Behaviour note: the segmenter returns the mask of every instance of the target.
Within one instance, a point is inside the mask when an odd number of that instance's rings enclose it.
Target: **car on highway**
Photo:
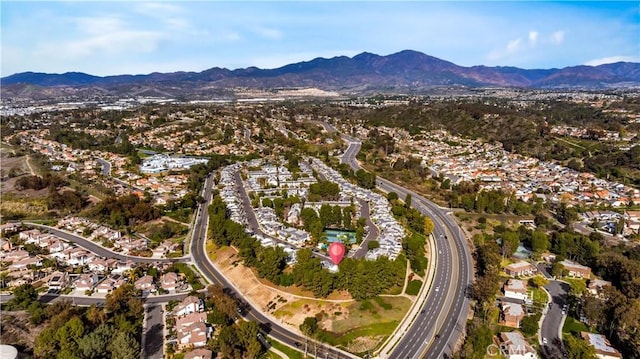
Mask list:
[[[439,286],[435,288],[435,291],[438,292],[439,290]]]
[[[543,345],[546,345],[548,343],[547,338],[543,338]]]

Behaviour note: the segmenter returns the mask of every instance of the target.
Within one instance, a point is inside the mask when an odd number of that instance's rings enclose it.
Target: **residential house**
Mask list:
[[[172,252],[177,250],[179,248],[179,244],[174,243],[169,241],[164,241],[157,247],[152,251],[154,257],[163,257]]]
[[[176,328],[180,328],[188,326],[194,323],[202,322],[206,322],[207,316],[207,314],[203,312],[195,312],[182,317],[177,318],[176,321]]]
[[[500,324],[516,328],[519,328],[522,320],[526,315],[523,306],[520,304],[505,302],[501,303],[501,317]]]
[[[136,266],[136,263],[131,260],[127,260],[129,261],[123,262],[121,261],[116,263],[112,270],[112,274],[113,273],[121,274],[127,271],[133,270]]]
[[[125,284],[127,279],[120,274],[116,274],[104,280],[95,288],[98,293],[109,293],[121,286]]]
[[[507,274],[511,276],[529,276],[537,273],[537,268],[532,264],[528,262],[524,261],[520,261],[506,266],[504,270]]]
[[[195,296],[188,296],[179,304],[175,307],[173,311],[176,316],[184,316],[196,312],[200,312],[204,310],[204,305],[203,300]]]
[[[8,223],[0,225],[0,235],[6,235],[10,233],[14,233],[21,229],[21,223],[17,222],[11,222],[13,223]]]
[[[75,281],[76,290],[84,291],[89,290],[93,290],[97,284],[99,280],[98,275],[95,273],[87,273],[80,275],[80,277]]]
[[[499,338],[499,344],[503,354],[506,359],[539,359],[536,350],[528,343],[520,332],[515,331],[513,332],[501,332]]]
[[[63,272],[57,271],[52,274],[50,279],[48,282],[48,288],[50,289],[57,290],[61,290],[65,288],[69,285],[69,277],[67,272]]]
[[[213,357],[213,352],[210,350],[202,348],[199,348],[187,353],[185,353],[184,358],[185,359],[212,359]]]
[[[91,271],[95,271],[103,273],[104,272],[115,266],[117,262],[118,261],[114,259],[94,258],[88,265],[88,266]]]
[[[210,327],[209,329],[204,322],[198,322],[188,325],[190,326],[183,327],[177,330],[177,335],[178,343],[180,348],[196,347],[205,346],[210,335],[212,331]]]
[[[30,265],[38,266],[38,267],[42,266],[42,259],[39,255],[34,257],[29,257],[23,258],[17,261],[15,261],[9,266],[9,270],[27,270]]]
[[[0,250],[7,252],[11,251],[13,248],[12,242],[3,238],[0,238]]]
[[[161,277],[161,287],[165,290],[169,292],[175,292],[179,284],[178,278],[178,274],[174,272],[168,272]]]
[[[613,347],[611,345],[607,338],[603,335],[599,334],[585,332],[581,332],[581,337],[590,344],[590,345],[594,347],[596,356],[599,359],[617,359],[622,358],[621,353]]]
[[[568,260],[563,260],[561,263],[568,272],[570,277],[584,278],[588,279],[591,274],[591,268]]]
[[[147,295],[156,291],[157,289],[155,284],[154,283],[154,278],[150,275],[145,275],[134,282],[134,287],[142,291],[143,295]]]
[[[514,279],[510,279],[504,284],[504,289],[505,297],[516,299],[519,299],[524,301],[528,299],[527,283],[521,280]]]
[[[589,283],[587,287],[588,290],[592,295],[597,296],[601,290],[605,287],[611,286],[612,284],[611,282],[599,279],[594,279],[589,281]]]
[[[18,236],[20,240],[25,241],[25,243],[34,243],[38,241],[38,238],[43,234],[37,229],[30,229],[32,230],[28,230],[20,232]]]
[[[25,250],[14,250],[16,251],[4,252],[0,253],[0,255],[4,255],[4,261],[7,262],[15,262],[26,258],[29,257],[29,253]]]

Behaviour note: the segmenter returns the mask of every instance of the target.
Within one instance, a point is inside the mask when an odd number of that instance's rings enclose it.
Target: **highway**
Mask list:
[[[209,259],[205,249],[208,221],[208,214],[207,209],[212,200],[213,174],[206,178],[203,196],[205,201],[197,212],[190,253],[195,263],[202,275],[206,277],[210,282],[218,284],[224,288],[232,295],[241,298],[242,294],[222,275]],[[301,335],[281,326],[262,313],[262,308],[253,308],[251,303],[243,303],[244,312],[243,317],[248,320],[253,320],[267,325],[270,329],[268,335],[275,339],[292,347],[304,348],[305,338]],[[320,344],[318,351],[318,357],[335,359],[340,358],[358,358],[351,354],[329,346]]]
[[[466,293],[471,281],[473,268],[466,240],[460,228],[445,210],[412,191],[408,190],[378,176],[377,187],[386,192],[395,192],[402,200],[411,193],[413,207],[433,219],[435,244],[438,260],[432,286],[419,314],[390,354],[388,358],[441,358],[445,353],[450,356],[458,339],[463,333],[469,309],[469,303]],[[342,158],[342,162],[351,166],[354,171],[361,168],[355,157],[361,148],[361,141],[345,135],[341,136],[349,145]]]
[[[159,262],[188,262],[190,258],[188,257],[172,258],[156,258],[135,256],[131,256],[112,251],[92,241],[67,231],[48,226],[30,222],[24,222],[25,225],[32,227],[39,228],[65,240],[76,244],[104,258],[112,258],[124,261],[128,261],[130,260],[137,263],[145,263],[149,264]]]

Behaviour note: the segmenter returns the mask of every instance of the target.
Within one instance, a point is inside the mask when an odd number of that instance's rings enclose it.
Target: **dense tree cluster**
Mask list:
[[[320,259],[312,256],[312,251],[308,249],[299,249],[297,256],[297,262],[292,269],[293,282],[305,289],[312,291],[317,297],[325,297],[335,290],[347,290],[355,300],[362,300],[374,297],[394,286],[401,286],[404,279],[405,269],[404,258],[400,257],[394,261],[390,261],[386,257],[382,257],[375,261],[368,261],[363,259],[357,260],[350,258],[344,258],[339,265],[339,272],[334,274],[324,270]]]
[[[91,215],[97,218],[102,222],[106,223],[115,228],[120,228],[159,218],[162,210],[152,205],[150,199],[140,199],[136,194],[129,194],[118,197],[107,198],[96,205],[92,210]]]
[[[210,285],[207,289],[207,295],[205,301],[206,306],[209,310],[208,317],[208,321],[217,327],[217,335],[211,338],[207,344],[208,348],[217,353],[220,357],[237,359],[246,358],[258,358],[264,349],[258,338],[260,332],[260,328],[258,323],[254,321],[246,321],[240,320],[236,326],[235,319],[240,306],[237,300],[226,292],[218,285]]]
[[[42,177],[35,175],[29,175],[23,176],[17,179],[14,186],[18,190],[24,190],[28,189],[39,190],[46,188],[54,190],[60,187],[69,184],[63,178],[56,174],[50,172],[46,172]]]
[[[537,202],[530,204],[517,199],[512,193],[507,193],[500,190],[485,190],[480,188],[480,184],[476,182],[462,182],[451,187],[451,192],[447,194],[447,199],[450,206],[456,208],[463,208],[468,211],[473,211],[481,213],[513,213],[517,215],[526,215],[539,210],[543,207],[541,202]]]
[[[376,175],[373,173],[366,171],[363,169],[358,169],[355,174],[357,182],[359,186],[368,189],[372,189],[376,187]]]
[[[327,201],[334,201],[339,199],[340,189],[338,184],[330,181],[321,180],[316,183],[311,184],[309,188],[309,192],[308,199],[310,202]]]
[[[34,353],[37,357],[48,358],[108,358],[129,359],[138,358],[140,354],[140,344],[141,326],[144,315],[144,308],[141,300],[135,297],[135,291],[132,284],[128,284],[120,287],[107,296],[106,304],[104,308],[95,307],[85,308],[71,306],[71,302],[60,302],[52,304],[46,307],[45,314],[47,325],[37,338]]]

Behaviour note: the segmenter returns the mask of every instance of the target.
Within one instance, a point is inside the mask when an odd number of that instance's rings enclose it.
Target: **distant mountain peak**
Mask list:
[[[100,93],[108,92],[128,94],[129,89],[138,89],[141,84],[152,87],[158,91],[184,97],[194,95],[207,97],[207,93],[227,93],[232,87],[249,87],[253,88],[312,87],[334,91],[370,90],[383,89],[388,92],[396,89],[417,91],[442,86],[467,86],[474,87],[489,86],[539,88],[555,88],[559,87],[604,88],[620,86],[640,87],[640,64],[625,62],[595,66],[580,65],[561,69],[539,69],[531,70],[508,66],[491,67],[482,65],[465,67],[413,50],[403,50],[386,56],[363,52],[352,57],[340,56],[329,58],[318,57],[311,60],[295,63],[272,69],[262,69],[255,67],[231,70],[225,68],[215,67],[199,72],[154,73],[146,75],[122,75],[101,77],[79,72],[69,72],[62,74],[27,72],[12,75],[0,79],[2,93],[4,97],[17,95],[24,96],[24,92],[11,87],[25,84],[47,87],[47,96],[57,93],[52,88],[76,88],[88,93],[92,87],[100,87]],[[30,89],[29,94],[38,92]]]

